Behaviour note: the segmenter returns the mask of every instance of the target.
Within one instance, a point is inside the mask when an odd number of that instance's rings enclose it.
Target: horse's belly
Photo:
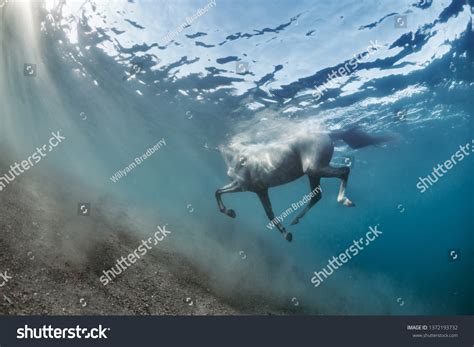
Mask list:
[[[300,157],[295,155],[285,156],[285,160],[280,161],[268,166],[259,168],[259,170],[254,171],[251,179],[253,188],[248,190],[256,190],[256,191],[267,188],[285,184],[295,180],[303,175]]]
[[[269,181],[269,187],[272,187],[282,185],[293,181],[297,179],[302,176],[302,172],[301,171],[297,173],[296,173],[282,177],[272,177]]]

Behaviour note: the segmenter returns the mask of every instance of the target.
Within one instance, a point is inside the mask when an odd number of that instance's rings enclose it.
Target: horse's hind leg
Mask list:
[[[345,194],[347,183],[350,171],[350,167],[345,167],[335,168],[328,166],[328,167],[318,170],[318,173],[320,173],[321,177],[336,177],[342,180],[340,187],[339,192],[337,199],[338,202],[346,206],[351,207],[356,206]]]
[[[236,218],[236,214],[234,210],[226,208],[222,201],[221,195],[225,193],[241,192],[243,190],[240,186],[237,181],[234,181],[229,184],[219,189],[215,192],[215,196],[217,201],[218,207],[221,212],[227,215],[232,218]]]
[[[297,224],[302,217],[321,199],[322,195],[322,193],[320,183],[320,177],[318,176],[308,175],[309,178],[311,190],[311,198],[304,208],[297,216],[292,222],[291,225],[293,225]]]
[[[270,200],[268,194],[268,189],[267,189],[256,192],[256,193],[260,199],[261,202],[265,210],[267,216],[270,220],[278,229],[283,235],[285,239],[291,242],[292,240],[292,234],[286,231],[285,227],[278,221],[274,221],[275,217],[272,208]]]

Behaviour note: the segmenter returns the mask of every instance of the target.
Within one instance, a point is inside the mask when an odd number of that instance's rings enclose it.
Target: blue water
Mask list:
[[[60,6],[53,1],[27,3],[10,1],[0,11],[1,61],[0,65],[1,145],[12,160],[27,157],[37,145],[46,141],[50,133],[61,128],[68,140],[39,166],[21,178],[26,182],[42,174],[82,201],[100,204],[104,210],[120,207],[141,235],[145,226],[168,223],[175,232],[172,246],[178,256],[185,256],[211,278],[210,287],[224,297],[262,298],[278,307],[295,308],[293,298],[298,298],[300,312],[324,314],[473,314],[473,158],[467,155],[423,194],[416,186],[419,178],[431,174],[433,167],[448,160],[463,144],[473,145],[474,42],[472,1],[308,1],[218,1],[168,42],[164,38],[209,2],[184,0],[175,2],[156,1],[66,2]],[[235,221],[218,212],[213,192],[228,182],[226,165],[217,148],[236,141],[266,143],[303,126],[334,130],[357,124],[370,133],[391,133],[397,139],[381,146],[352,150],[338,142],[333,162],[341,164],[349,156],[353,163],[346,194],[357,204],[351,209],[336,203],[339,180],[322,179],[323,198],[297,226],[289,227],[293,215],[283,222],[295,238],[290,245],[277,232],[266,229],[268,221],[256,196],[250,192],[224,195],[224,202],[238,213]],[[377,224],[384,234],[315,289],[310,280],[334,256],[338,255]],[[306,177],[292,183],[269,190],[275,214],[279,214],[310,191]],[[377,48],[345,76],[331,81],[331,87],[316,98],[314,92],[328,80],[327,76],[367,49],[374,42]],[[163,138],[168,144],[115,184],[109,178]],[[36,63],[36,77],[23,76],[24,63]],[[449,257],[450,250],[460,253],[456,261]]]

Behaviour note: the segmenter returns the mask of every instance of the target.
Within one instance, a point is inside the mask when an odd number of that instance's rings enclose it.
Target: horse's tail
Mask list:
[[[393,140],[393,136],[387,135],[381,135],[373,136],[368,134],[363,131],[358,127],[354,127],[348,130],[336,131],[329,134],[333,141],[341,140],[347,143],[351,148],[356,149],[372,145],[375,145],[387,142]]]

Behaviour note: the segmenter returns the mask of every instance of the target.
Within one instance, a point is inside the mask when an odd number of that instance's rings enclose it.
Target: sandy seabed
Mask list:
[[[110,224],[97,213],[93,217],[75,216],[84,220],[84,230],[71,230],[69,218],[75,218],[50,211],[60,211],[59,206],[65,202],[54,198],[46,199],[24,188],[20,177],[0,193],[0,199],[0,272],[5,272],[11,277],[0,289],[0,314],[9,315],[207,315],[231,315],[245,313],[221,300],[204,285],[202,276],[188,263],[169,251],[154,249],[106,286],[99,281],[102,271],[109,268],[120,257],[129,253],[132,246],[142,242],[127,230]]]

